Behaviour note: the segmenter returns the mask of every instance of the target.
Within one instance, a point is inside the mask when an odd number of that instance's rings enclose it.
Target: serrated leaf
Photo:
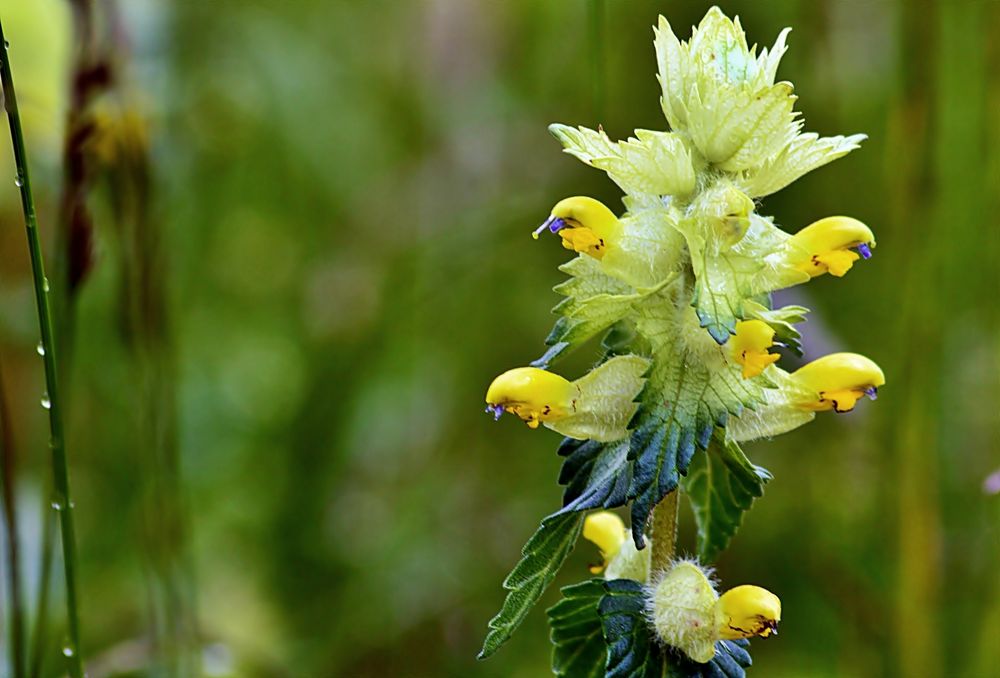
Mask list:
[[[563,498],[564,507],[559,513],[574,512],[598,508],[613,508],[625,505],[631,480],[631,465],[628,458],[629,438],[610,443],[602,443],[591,440],[577,440],[566,437],[559,448],[558,453],[566,458],[560,472],[559,483],[566,486]]]
[[[683,196],[690,194],[695,185],[695,174],[690,153],[681,140],[673,133],[644,130],[636,130],[636,136],[621,142],[613,142],[602,129],[592,130],[584,127],[574,128],[559,124],[552,124],[549,129],[563,145],[566,152],[578,158],[586,164],[605,171],[611,179],[628,194],[672,195]]]
[[[739,640],[725,640],[717,642],[715,646],[715,656],[708,663],[697,663],[679,653],[673,652],[669,654],[667,662],[668,668],[666,678],[745,678],[745,669],[752,665],[752,659],[748,651],[749,641],[741,639]]]
[[[643,584],[629,579],[618,579],[605,582],[606,595],[599,602],[598,609],[607,650],[606,678],[652,678],[662,676],[665,670],[664,656],[660,647],[654,639],[646,618],[646,603]]]
[[[642,307],[644,314],[639,322],[640,330],[654,341],[653,354],[656,358],[639,399],[640,404],[632,423],[629,456],[633,461],[633,477],[629,492],[633,537],[638,548],[644,543],[642,533],[653,507],[678,486],[681,475],[686,473],[697,448],[707,448],[715,427],[725,425],[728,415],[736,415],[762,401],[764,383],[756,379],[744,380],[737,365],[728,362],[720,349],[700,329],[691,309],[679,311],[651,303]]]
[[[554,287],[554,291],[567,297],[554,308],[554,313],[561,316],[544,342],[550,347],[545,354],[531,364],[537,367],[547,368],[550,363],[582,344],[595,335],[608,328],[627,315],[635,301],[641,298],[629,285],[603,272],[598,261],[588,256],[581,255],[560,266],[560,270],[568,274],[570,278]]]
[[[765,469],[753,465],[735,442],[726,442],[724,433],[716,432],[705,454],[696,455],[682,486],[693,507],[698,530],[697,551],[699,560],[704,563],[713,563],[718,554],[726,549],[741,524],[744,513],[749,510],[754,500],[763,495],[764,486],[771,476]]]
[[[607,655],[601,621],[598,615],[598,606],[605,593],[604,581],[600,578],[561,588],[564,598],[547,611],[551,630],[550,637],[553,645],[552,662],[552,673],[559,678],[599,678],[604,676]]]
[[[747,171],[743,186],[744,191],[752,197],[759,198],[776,192],[811,171],[842,157],[859,146],[868,136],[861,134],[847,136],[821,137],[814,133],[798,134],[783,150],[766,160],[758,167]]]
[[[503,582],[503,587],[509,591],[500,611],[489,623],[489,630],[478,658],[484,659],[492,655],[505,642],[509,639],[548,586],[574,547],[582,529],[583,515],[579,513],[559,513],[544,519],[539,528],[522,549],[522,558]]]
[[[792,141],[800,127],[793,109],[795,99],[790,82],[782,82],[758,91],[751,86],[737,86],[723,85],[703,78],[693,87],[688,102],[689,129],[692,140],[704,157],[724,171],[735,172],[759,165],[778,153]]]
[[[654,45],[657,58],[658,70],[657,79],[661,88],[661,107],[672,129],[682,129],[687,123],[687,111],[684,101],[689,90],[687,83],[687,72],[688,68],[687,47],[678,40],[666,18],[661,15],[658,20],[658,26],[654,28]]]

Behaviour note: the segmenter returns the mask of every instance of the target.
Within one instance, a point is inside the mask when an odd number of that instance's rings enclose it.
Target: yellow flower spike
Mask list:
[[[721,596],[715,605],[716,625],[718,638],[732,640],[756,636],[765,637],[777,633],[777,626],[781,618],[781,602],[777,596],[763,588],[750,585],[742,585],[729,590]]]
[[[865,395],[874,400],[877,395],[877,388],[885,384],[885,378],[883,372],[876,363],[862,355],[851,353],[838,353],[825,356],[809,363],[791,374],[789,378],[814,395],[813,399],[803,400],[795,404],[801,408],[814,411],[823,411],[832,409],[837,412],[846,412],[852,410],[859,399]]]
[[[495,378],[489,387],[486,396],[487,410],[498,420],[504,411],[517,415],[532,429],[538,428],[540,422],[558,420],[575,410],[576,396],[576,389],[569,381],[559,375],[535,367],[520,367],[508,371]]]
[[[560,234],[564,248],[587,254],[601,260],[609,248],[615,244],[622,231],[621,224],[613,212],[602,203],[590,197],[577,196],[562,200],[554,207],[549,218],[531,235],[537,240],[540,233],[547,229],[551,232]]]
[[[827,272],[838,277],[845,275],[859,258],[867,259],[871,257],[871,249],[876,246],[874,235],[866,225],[859,221],[850,217],[836,216],[819,220],[802,229],[790,239],[791,243],[807,254],[807,258],[799,264],[798,268],[814,278]],[[850,248],[857,248],[856,252]]]
[[[741,321],[736,324],[736,335],[731,341],[733,358],[742,366],[742,375],[744,379],[760,375],[767,366],[779,360],[780,356],[767,351],[773,344],[775,330],[762,320],[756,320]]]
[[[587,516],[584,522],[582,534],[584,538],[592,542],[599,548],[603,561],[602,565],[590,567],[591,573],[596,574],[604,570],[612,559],[618,554],[627,538],[627,531],[623,521],[617,514],[607,511],[600,511]]]

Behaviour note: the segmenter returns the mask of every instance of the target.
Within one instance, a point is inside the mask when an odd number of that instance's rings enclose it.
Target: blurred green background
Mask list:
[[[79,532],[84,650],[91,676],[170,672],[171,652],[200,657],[206,676],[543,676],[549,661],[543,604],[494,659],[475,662],[487,622],[503,600],[500,583],[540,518],[559,506],[557,435],[483,414],[483,394],[493,375],[541,355],[565,250],[527,237],[559,198],[584,193],[619,207],[617,188],[603,176],[562,153],[545,128],[551,122],[598,126],[619,139],[639,127],[663,129],[650,27],[663,12],[683,38],[710,4],[645,0],[487,1],[126,0],[95,4],[98,44],[110,52],[120,77],[93,107],[126,113],[106,125],[108,170],[97,169],[86,187],[92,217],[93,263],[73,296],[62,296],[70,419],[69,441]],[[1000,499],[983,488],[1000,455],[1000,1],[771,0],[719,3],[728,14],[739,14],[751,42],[769,46],[783,26],[794,27],[779,76],[794,82],[808,131],[869,134],[862,149],[765,200],[761,210],[791,231],[830,214],[848,214],[869,223],[878,237],[877,256],[841,280],[824,276],[784,297],[814,309],[805,328],[808,354],[851,349],[878,360],[889,378],[879,400],[746,450],[776,476],[716,568],[726,585],[753,582],[779,593],[785,606],[780,638],[754,643],[755,676],[996,676],[1000,670]],[[48,467],[41,370],[23,227],[12,180],[0,193],[0,355],[17,463],[18,520],[28,602],[35,599]],[[31,111],[31,90],[68,92],[69,73],[43,64],[72,58],[69,0],[45,0],[63,14],[19,35],[14,17],[33,11],[31,0],[0,2],[27,121],[40,213],[51,262],[74,257],[59,234],[63,110],[49,117]],[[555,585],[583,580],[597,550],[582,543]],[[46,647],[46,675],[59,675],[59,629]],[[559,367],[576,377],[597,354],[596,347]],[[55,568],[52,619],[61,620],[61,569]],[[694,548],[690,511],[681,526],[681,547]],[[148,167],[129,150],[148,150]]]

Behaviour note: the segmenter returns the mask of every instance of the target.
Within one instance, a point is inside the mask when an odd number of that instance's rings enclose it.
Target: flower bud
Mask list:
[[[587,254],[601,260],[609,248],[617,242],[622,230],[621,224],[613,212],[602,203],[592,198],[579,196],[562,200],[554,207],[549,218],[532,234],[536,240],[544,229],[559,234],[564,248]]]
[[[798,268],[813,277],[828,272],[837,277],[845,275],[859,258],[869,258],[875,245],[875,239],[871,230],[863,223],[850,217],[836,216],[822,219],[813,223],[796,233],[789,241],[795,252],[792,256],[802,261],[797,261]],[[850,248],[857,248],[856,252]]]
[[[790,378],[809,395],[795,403],[799,408],[816,411],[823,411],[832,409],[837,412],[846,412],[852,410],[859,399],[866,395],[873,399],[877,397],[877,388],[885,383],[884,374],[876,363],[862,355],[851,353],[837,353],[825,356],[809,363],[791,374]]]
[[[489,387],[486,395],[487,411],[491,413],[498,419],[504,411],[514,414],[524,420],[530,428],[537,428],[540,422],[559,420],[575,409],[575,390],[571,382],[560,376],[542,369],[531,367],[521,367],[509,370],[495,378]]]
[[[705,571],[694,562],[681,560],[673,566],[653,588],[651,603],[652,622],[658,636],[663,642],[676,648],[693,660],[702,663],[710,661],[715,655],[715,643],[720,640],[746,638],[753,636],[766,637],[776,632],[777,623],[780,619],[780,600],[768,591],[757,586],[739,586],[727,592],[720,598]]]

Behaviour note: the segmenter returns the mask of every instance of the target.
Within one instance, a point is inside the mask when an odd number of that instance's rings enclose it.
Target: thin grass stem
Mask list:
[[[49,413],[50,435],[54,496],[53,507],[59,514],[63,552],[66,594],[68,642],[64,650],[71,678],[83,678],[80,642],[80,626],[77,600],[76,571],[77,560],[73,505],[71,500],[69,472],[65,444],[60,393],[58,386],[55,341],[49,295],[49,284],[46,278],[37,220],[30,182],[26,150],[16,98],[7,42],[0,21],[0,76],[5,108],[8,116],[16,167],[16,182],[19,186],[25,221],[42,346],[46,386],[47,390],[42,401]]]

